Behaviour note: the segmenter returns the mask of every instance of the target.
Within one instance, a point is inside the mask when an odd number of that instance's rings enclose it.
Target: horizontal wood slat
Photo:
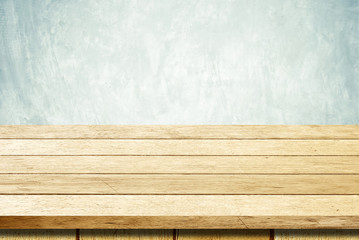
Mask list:
[[[0,216],[359,216],[359,195],[0,195],[0,206],[7,206],[0,208]]]
[[[262,140],[0,140],[0,155],[359,155],[359,140]]]
[[[359,125],[244,126],[238,125],[216,126],[150,126],[79,126],[0,126],[0,228],[359,228]]]
[[[2,174],[0,180],[0,194],[359,194],[359,175],[185,175],[165,174],[161,175],[131,174],[122,175],[108,174],[83,174],[79,175],[53,174],[30,175],[24,174]]]
[[[240,216],[242,217],[234,216],[4,216],[0,216],[0,229],[97,229],[189,229],[187,228],[196,229],[271,229],[275,228],[284,229],[298,229],[298,225],[302,229],[359,229],[359,216]]]
[[[81,138],[90,139],[129,139],[133,138],[138,139],[208,139],[216,139],[359,139],[359,125],[181,125],[85,125],[2,125],[0,128],[0,138],[27,139],[66,138],[77,139]]]
[[[180,229],[176,231],[176,239],[170,239],[173,240],[269,240],[271,236],[271,231],[268,229],[251,229],[253,230],[245,229]],[[93,231],[89,230],[83,230],[87,232]]]
[[[101,173],[106,174],[111,173],[126,174],[141,173],[156,173],[161,174],[176,173],[199,174],[307,174],[359,174],[359,156],[0,156],[0,173]]]

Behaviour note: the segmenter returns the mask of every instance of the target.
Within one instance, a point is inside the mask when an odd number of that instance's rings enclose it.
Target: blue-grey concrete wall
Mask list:
[[[120,0],[0,0],[0,124],[359,124],[359,1],[353,0]]]

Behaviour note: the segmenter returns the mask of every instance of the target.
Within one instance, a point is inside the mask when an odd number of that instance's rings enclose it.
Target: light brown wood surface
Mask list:
[[[0,138],[7,139],[62,139],[60,138],[69,139],[132,139],[222,139],[359,139],[359,129],[358,125],[126,125],[30,125],[2,125],[0,128]]]
[[[94,230],[75,230],[60,230],[0,230],[0,240],[48,240],[53,239],[80,240],[116,240],[114,239],[123,240],[269,240],[273,239],[280,240],[355,240],[359,239],[359,230],[301,230],[228,230],[211,229],[191,230],[137,230],[111,229],[102,230],[98,229]]]
[[[76,235],[75,230],[39,230],[33,229],[31,230],[0,230],[0,240],[76,240]]]
[[[122,140],[106,140],[91,139],[85,140],[74,139],[48,140],[30,139],[23,140],[9,139],[5,140],[3,138],[0,142],[0,155],[34,155],[38,156],[45,155],[106,155],[110,156],[115,155],[140,155],[144,156],[151,155],[215,155],[278,155],[359,155],[359,140],[207,140],[192,140],[188,139],[184,140]]]
[[[173,173],[180,174],[204,174],[208,173],[213,174],[359,174],[359,156],[0,156],[0,173],[22,173],[26,174],[33,173],[97,173],[101,174],[114,173],[120,174],[141,173],[146,174],[150,173],[165,174]]]
[[[177,239],[180,240],[245,240],[243,239],[250,240],[268,240],[270,235],[269,230],[201,230],[195,229],[197,230],[177,230]]]
[[[275,239],[278,240],[358,240],[359,238],[359,230],[340,230],[336,229],[330,230],[305,230],[302,229],[298,230],[276,230],[274,231]]]
[[[116,229],[114,230],[81,230],[79,236],[79,240],[114,240],[118,239],[125,240],[177,240],[173,238],[173,230],[132,230]]]
[[[0,126],[0,228],[112,228],[164,228],[168,229],[205,228],[270,228],[359,228],[359,125],[337,126],[214,126]]]
[[[321,194],[343,194],[347,195],[354,194],[359,194],[359,175],[271,175],[263,174],[259,175],[233,174],[220,175],[206,174],[199,175],[175,174],[66,174],[2,174],[0,180],[0,195],[5,194],[66,194],[70,195],[82,194],[119,195],[147,195],[151,194],[196,195],[227,195],[250,194],[268,194],[272,195],[291,194],[297,195],[302,194],[310,195]]]
[[[265,216],[303,216],[314,217],[336,216],[340,217],[359,216],[359,195],[0,195],[0,206],[6,206],[6,208],[0,208],[0,216],[164,216],[191,216],[195,217],[218,216],[232,216],[237,217],[248,216],[252,217]]]

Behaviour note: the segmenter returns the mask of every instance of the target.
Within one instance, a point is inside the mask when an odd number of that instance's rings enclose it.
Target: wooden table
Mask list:
[[[257,126],[230,125],[224,126],[110,126],[0,126],[0,228],[175,228],[359,228],[359,125],[349,125],[291,126],[287,125]]]

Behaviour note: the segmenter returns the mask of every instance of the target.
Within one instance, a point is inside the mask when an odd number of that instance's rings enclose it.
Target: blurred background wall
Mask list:
[[[0,0],[0,124],[359,124],[359,0],[116,0],[58,0]]]

